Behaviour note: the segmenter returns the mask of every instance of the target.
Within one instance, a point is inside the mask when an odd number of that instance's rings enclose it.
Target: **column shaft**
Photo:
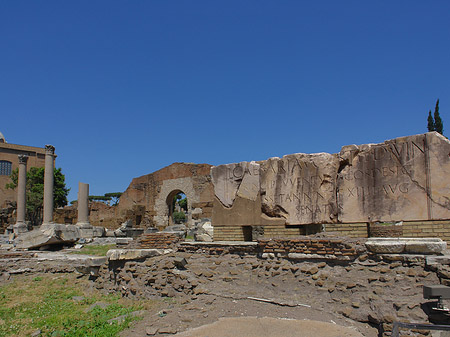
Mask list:
[[[17,234],[27,231],[27,227],[25,222],[26,218],[26,180],[27,164],[28,156],[24,155],[18,155],[19,163],[18,177],[17,196],[17,204],[16,223],[14,227],[14,232]]]
[[[53,199],[54,177],[54,152],[55,148],[51,145],[45,145],[45,163],[44,186],[44,194],[43,217],[43,224],[49,224],[53,222],[53,206],[54,202]]]
[[[89,184],[87,184],[79,182],[78,197],[78,218],[77,225],[81,226],[82,227],[92,227],[90,226],[89,217]]]

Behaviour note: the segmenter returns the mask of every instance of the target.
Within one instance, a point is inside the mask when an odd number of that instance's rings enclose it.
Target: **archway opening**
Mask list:
[[[168,225],[182,224],[186,224],[188,217],[188,201],[186,196],[184,192],[180,190],[176,190],[171,192],[167,198],[167,204],[169,212],[168,213]]]

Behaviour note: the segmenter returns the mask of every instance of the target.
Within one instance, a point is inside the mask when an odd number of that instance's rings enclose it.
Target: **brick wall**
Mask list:
[[[439,238],[450,243],[450,220],[436,220],[434,221],[404,221],[402,225],[402,234],[398,231],[390,233],[393,237],[434,237]],[[353,224],[325,224],[325,232],[337,232],[343,235],[354,238],[368,238],[368,227],[367,223],[355,223]]]
[[[351,224],[326,224],[324,225],[325,229],[325,232],[337,232],[343,235],[354,238],[366,238],[368,237],[367,228],[367,223],[355,223]]]
[[[258,241],[258,250],[262,253],[288,254],[291,253],[307,254],[326,255],[344,256],[355,257],[357,253],[354,245],[342,241],[337,239],[313,239],[304,238],[300,239],[278,239],[268,240],[264,239]]]
[[[257,226],[259,227],[263,227],[264,231],[263,238],[296,238],[300,236],[306,234],[305,227],[290,227],[282,225],[265,225],[263,226]],[[214,226],[214,241],[245,241],[243,226]],[[252,238],[254,242],[257,238]]]
[[[307,238],[303,237],[298,239],[291,239],[287,238],[283,239],[264,239],[258,240],[256,244],[246,243],[229,245],[213,243],[180,243],[178,246],[178,251],[194,253],[201,253],[213,255],[230,254],[246,255],[249,254],[254,255],[268,253],[272,253],[282,257],[287,257],[289,253],[294,253],[310,255],[315,258],[319,255],[334,255],[338,258],[344,256],[354,259],[357,255],[355,244],[345,242],[338,239],[323,239]]]
[[[392,224],[393,225],[374,224],[370,224],[369,227],[369,237],[403,237],[403,225],[397,224],[398,225]]]
[[[256,244],[250,245],[241,244],[243,245],[236,244],[232,245],[219,245],[204,243],[200,244],[196,244],[180,243],[178,247],[178,251],[184,252],[195,253],[199,253],[213,255],[231,254],[244,255],[256,255],[258,252],[258,247]]]
[[[180,240],[180,239],[177,235],[168,233],[149,233],[147,234],[143,234],[136,240],[131,242],[128,246],[128,248],[153,249],[169,249],[174,247]]]
[[[419,221],[403,222],[403,237],[435,237],[440,238],[445,241],[450,242],[450,220],[443,220],[441,221]]]
[[[214,226],[214,241],[244,241],[244,236],[243,231],[241,226]]]

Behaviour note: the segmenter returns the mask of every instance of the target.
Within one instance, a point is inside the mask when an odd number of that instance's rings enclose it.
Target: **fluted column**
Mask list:
[[[28,231],[27,230],[27,226],[25,222],[26,208],[26,182],[27,164],[28,156],[24,155],[18,155],[19,164],[18,177],[17,200],[17,204],[16,223],[13,228],[16,234]]]
[[[92,227],[89,221],[89,184],[87,184],[79,182],[78,197],[78,218],[77,225],[81,227],[82,228],[90,228]]]
[[[54,176],[54,155],[55,147],[51,145],[45,145],[45,163],[44,186],[44,194],[43,217],[43,225],[51,224],[53,221],[53,198]]]

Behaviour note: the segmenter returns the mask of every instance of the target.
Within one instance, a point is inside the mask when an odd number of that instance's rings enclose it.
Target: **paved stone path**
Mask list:
[[[261,318],[253,317],[241,317],[237,318],[222,318],[215,322],[192,330],[174,335],[180,337],[234,337],[238,336],[255,337],[287,337],[285,336],[300,337],[363,337],[363,335],[353,329],[330,323],[308,320],[298,320],[273,318],[265,317]]]

